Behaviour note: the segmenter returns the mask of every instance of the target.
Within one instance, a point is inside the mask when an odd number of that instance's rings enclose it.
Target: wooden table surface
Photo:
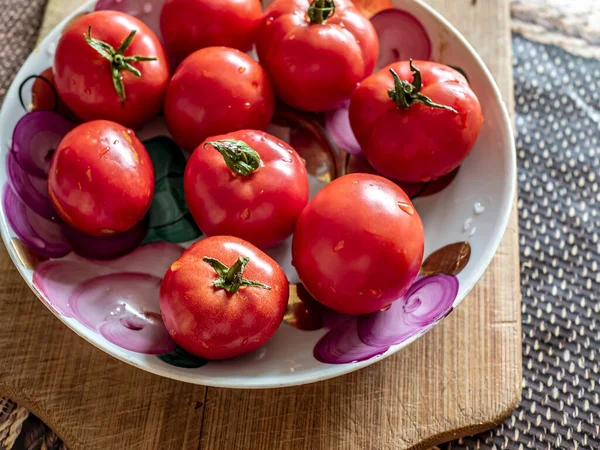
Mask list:
[[[502,421],[515,408],[521,392],[521,343],[518,244],[518,232],[515,206],[506,235],[488,271],[466,300],[439,326],[406,349],[370,367],[333,380],[305,386],[275,390],[228,390],[189,385],[157,377],[123,364],[85,342],[59,322],[31,292],[19,276],[4,250],[0,257],[0,392],[30,409],[58,433],[71,450],[266,449],[389,449],[424,448],[445,440],[485,430]],[[431,4],[464,33],[487,63],[512,111],[512,89],[508,0],[428,0]],[[81,0],[50,0],[42,33],[49,30]]]

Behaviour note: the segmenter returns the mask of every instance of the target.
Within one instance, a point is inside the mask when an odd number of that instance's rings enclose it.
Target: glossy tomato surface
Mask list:
[[[85,123],[75,128],[64,137],[53,155],[48,178],[48,188],[51,201],[61,218],[67,223],[83,233],[96,236],[105,236],[123,232],[131,228],[143,218],[150,206],[154,190],[154,169],[145,148],[135,135],[133,131],[113,122],[99,120]]]
[[[359,82],[372,73],[378,58],[378,40],[376,32],[370,22],[361,13],[357,11],[350,0],[335,0],[336,12],[322,24],[312,23],[308,17],[310,0],[275,0],[265,11],[257,37],[256,44],[260,62],[271,77],[277,96],[290,105],[296,108],[309,111],[325,111],[335,109],[348,99]]]
[[[74,113],[84,120],[106,119],[131,127],[138,127],[158,113],[161,109],[165,90],[170,77],[169,64],[164,48],[156,36],[144,23],[129,15],[114,11],[97,11],[83,16],[75,21],[63,34],[56,48],[53,70],[56,86],[61,98]],[[137,31],[131,43],[124,52],[124,56],[145,56],[158,58],[154,61],[133,62],[130,64],[140,72],[140,79],[127,70],[120,73],[126,97],[123,103],[113,84],[112,67],[111,62],[88,44],[84,37],[91,26],[92,38],[102,41],[117,49],[133,29]]]
[[[388,96],[388,89],[394,89],[394,81],[389,68],[396,71],[400,79],[412,82],[413,77],[408,60],[392,64],[364,80],[352,95],[350,106],[350,122],[355,135],[367,159],[378,172],[387,177],[406,182],[427,182],[449,173],[458,167],[469,154],[477,139],[483,120],[480,104],[463,75],[448,66],[426,61],[413,61],[414,66],[421,71],[423,85],[420,92],[436,103],[454,108],[455,112],[414,103],[407,108],[401,108]]]
[[[177,143],[186,150],[192,151],[208,137],[244,129],[266,129],[273,114],[274,96],[271,84],[266,73],[260,65],[245,54],[237,50],[224,47],[210,47],[195,52],[183,61],[176,71],[168,87],[165,102],[165,120],[169,130]]]
[[[160,19],[161,31],[168,51],[178,63],[195,51],[205,47],[218,46],[223,46],[235,48],[244,52],[249,51],[254,41],[255,33],[261,18],[262,9],[260,0],[167,0],[162,9]]]
[[[184,187],[187,204],[197,224],[206,235],[233,235],[244,239],[261,248],[268,248],[282,241],[292,233],[298,216],[308,202],[309,188],[305,164],[297,153],[289,145],[277,138],[261,131],[251,130],[244,130],[209,138],[195,150],[187,165],[184,178]],[[240,175],[228,167],[223,156],[209,143],[225,139],[242,141],[257,152],[261,160],[259,167],[248,175]]]
[[[418,273],[422,261],[424,246],[424,234],[421,220],[408,197],[400,187],[383,177],[367,174],[350,174],[337,179],[325,186],[311,201],[299,217],[293,239],[293,264],[307,290],[320,302],[337,311],[349,314],[366,314],[386,307],[399,298],[408,290]]]
[[[289,296],[289,284],[284,272],[276,262],[256,247],[238,238],[223,236],[205,238],[191,247],[168,269],[162,283],[160,293],[160,308],[166,328],[176,343],[192,354],[209,359],[222,359],[234,357],[257,349],[269,340],[281,324]],[[252,286],[241,287],[237,292],[231,293],[213,284],[219,277],[213,267],[202,259],[206,257],[215,258],[228,267],[232,266],[240,256],[249,259],[242,275],[246,279],[266,285],[271,289]]]

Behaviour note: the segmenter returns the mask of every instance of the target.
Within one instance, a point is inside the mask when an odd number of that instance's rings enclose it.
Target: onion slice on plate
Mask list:
[[[62,222],[52,205],[48,195],[47,184],[46,178],[29,175],[20,167],[16,160],[14,153],[9,152],[7,156],[7,169],[8,181],[15,194],[30,208],[35,212],[46,219],[56,222]]]
[[[361,147],[356,139],[350,124],[349,117],[349,105],[347,102],[345,105],[334,111],[327,112],[325,116],[325,122],[327,130],[331,138],[338,148],[354,155],[362,154]]]
[[[98,0],[95,7],[95,11],[104,10],[113,10],[122,12],[128,14],[137,18],[143,22],[162,40],[160,28],[160,16],[165,0]]]
[[[137,224],[131,229],[113,236],[89,236],[71,227],[65,227],[64,234],[75,253],[85,258],[95,260],[106,260],[116,258],[128,254],[139,246],[143,241],[148,230],[148,222],[145,218]]]
[[[43,110],[26,113],[16,125],[13,134],[11,151],[12,151],[18,164],[28,174],[42,178],[47,176],[52,154],[64,136],[75,127],[73,123],[56,112]]]
[[[321,362],[331,364],[340,364],[363,361],[382,354],[390,347],[388,346],[371,346],[361,341],[358,334],[358,321],[357,317],[350,317],[326,333],[316,344],[313,351],[314,357]]]
[[[4,191],[3,200],[3,205],[5,213],[9,223],[16,234],[34,251],[40,255],[50,258],[58,258],[66,255],[71,251],[71,247],[64,235],[62,225],[51,221],[39,215],[23,203],[23,202],[14,192],[10,186],[6,186]]]
[[[387,9],[380,12],[371,18],[371,22],[377,32],[379,40],[379,58],[375,69],[376,71],[385,67],[394,62],[412,59],[417,60],[428,60],[431,56],[432,44],[427,32],[419,20],[410,14],[404,11],[396,9]]]
[[[114,273],[91,279],[80,284],[72,292],[69,298],[69,305],[75,318],[90,329],[97,331],[109,341],[123,348],[136,352],[150,354],[161,354],[174,350],[175,344],[170,337],[161,318],[159,304],[159,293],[161,278],[141,273]]]
[[[402,298],[394,302],[389,309],[369,314],[358,318],[358,334],[363,344],[371,346],[390,346],[398,344],[427,329],[449,313],[458,292],[459,283],[457,278],[451,275],[440,275],[419,278]]]

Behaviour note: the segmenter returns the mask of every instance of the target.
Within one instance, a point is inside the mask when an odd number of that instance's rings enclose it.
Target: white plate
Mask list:
[[[440,320],[463,300],[487,268],[500,242],[508,222],[515,189],[516,171],[514,142],[509,115],[494,81],[478,55],[453,26],[428,6],[417,0],[395,0],[393,5],[410,13],[422,22],[432,41],[433,60],[462,68],[469,76],[471,85],[481,103],[485,120],[477,144],[450,185],[438,194],[416,199],[415,204],[425,225],[425,255],[455,242],[469,242],[471,251],[470,260],[457,277],[459,284],[458,292],[451,306],[440,313]],[[112,356],[139,368],[163,376],[187,382],[220,387],[255,388],[290,386],[313,382],[341,375],[367,366],[402,349],[418,338],[439,321],[423,327],[403,342],[393,346],[382,355],[364,361],[341,364],[327,364],[317,361],[313,355],[315,344],[328,330],[302,331],[284,323],[270,342],[254,353],[228,361],[212,362],[197,368],[175,367],[152,355],[132,351],[110,342],[93,326],[87,325],[68,311],[69,305],[56,306],[58,300],[49,298],[34,285],[32,279],[34,271],[24,265],[14,241],[16,235],[8,223],[2,206],[0,225],[2,237],[13,261],[29,286],[63,323],[85,339]],[[24,79],[51,66],[54,50],[64,25],[74,16],[93,9],[94,2],[90,2],[74,12],[52,31],[26,61],[8,92],[0,113],[0,184],[4,189],[7,183],[6,155],[9,151],[13,128],[24,112],[19,102],[18,88]],[[292,283],[298,282],[297,274],[290,265],[289,242],[269,253],[276,254]],[[322,183],[314,178],[310,181],[314,192]],[[103,273],[119,271],[107,267],[98,270]],[[144,133],[156,134],[155,127]]]

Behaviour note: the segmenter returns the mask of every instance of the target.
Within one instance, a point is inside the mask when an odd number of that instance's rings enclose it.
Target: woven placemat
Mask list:
[[[600,274],[599,270],[600,194],[598,183],[600,174],[600,61],[574,55],[595,56],[600,47],[593,18],[600,14],[600,3],[596,0],[584,0],[575,3],[568,0],[513,0],[514,28],[513,44],[518,158],[523,330],[523,398],[520,406],[504,424],[490,432],[443,445],[443,449],[583,448],[600,449],[600,398],[598,354],[600,350]],[[34,45],[43,11],[44,1],[0,0],[0,37],[5,45],[0,51],[0,98],[4,95],[14,75]],[[55,450],[64,448],[54,433],[37,419],[7,399],[0,399],[0,450]],[[556,36],[540,30],[544,26],[551,27]],[[588,8],[588,13],[581,11],[582,4]],[[570,10],[578,17],[569,16]]]

